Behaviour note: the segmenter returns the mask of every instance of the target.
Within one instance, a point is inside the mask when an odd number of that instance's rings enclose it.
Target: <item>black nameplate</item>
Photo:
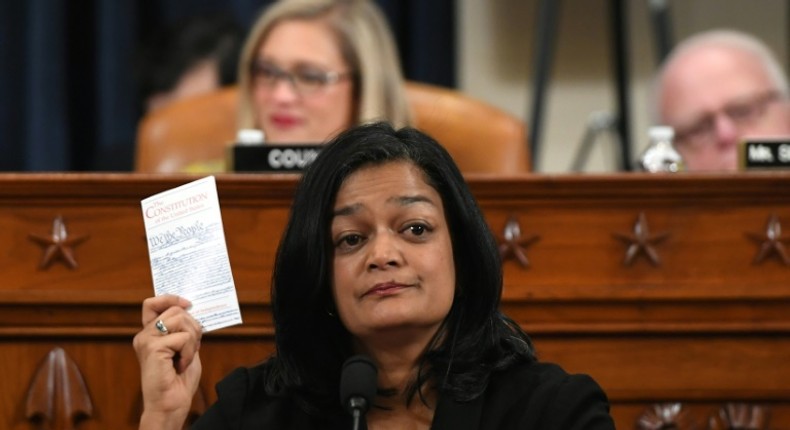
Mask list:
[[[257,145],[237,145],[230,147],[230,166],[234,172],[256,172],[301,173],[313,161],[323,146],[319,144],[301,145],[267,144]]]
[[[745,170],[756,169],[790,169],[790,139],[766,139],[764,140],[757,140],[747,141],[742,144],[739,154],[739,163],[741,168]]]

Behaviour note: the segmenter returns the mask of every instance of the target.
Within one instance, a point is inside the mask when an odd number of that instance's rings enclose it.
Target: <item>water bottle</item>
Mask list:
[[[653,126],[648,129],[649,144],[640,157],[639,162],[640,167],[645,171],[653,173],[660,172],[669,172],[673,173],[685,170],[683,159],[673,146],[674,132],[674,128],[667,126]]]
[[[236,143],[240,145],[259,145],[264,143],[264,131],[257,129],[240,129],[237,133]]]

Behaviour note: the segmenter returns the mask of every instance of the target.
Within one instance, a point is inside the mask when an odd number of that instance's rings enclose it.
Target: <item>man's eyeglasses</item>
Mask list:
[[[341,81],[351,76],[350,72],[325,71],[318,68],[307,66],[298,67],[292,71],[286,71],[270,63],[264,62],[253,62],[251,69],[251,75],[255,85],[264,85],[268,87],[274,87],[279,80],[285,80],[291,83],[294,89],[301,95],[308,95],[317,92],[327,86]]]
[[[768,91],[752,97],[732,102],[726,105],[718,111],[708,113],[689,125],[682,127],[677,127],[675,136],[675,140],[679,142],[685,142],[693,144],[702,144],[708,142],[713,141],[715,137],[716,121],[716,116],[720,113],[724,115],[738,127],[748,126],[753,124],[763,117],[770,103],[777,101],[780,97],[779,93],[775,91]]]

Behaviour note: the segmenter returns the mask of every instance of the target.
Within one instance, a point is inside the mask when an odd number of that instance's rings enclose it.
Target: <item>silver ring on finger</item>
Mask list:
[[[160,319],[156,321],[155,326],[161,335],[165,335],[169,334],[169,331],[163,320]]]

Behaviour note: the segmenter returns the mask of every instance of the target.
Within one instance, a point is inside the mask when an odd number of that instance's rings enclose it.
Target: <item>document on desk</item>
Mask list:
[[[241,315],[226,246],[215,178],[209,176],[149,197],[141,201],[154,287],[156,295],[170,294],[182,296],[192,302],[191,315],[201,323],[205,332],[242,323]]]

